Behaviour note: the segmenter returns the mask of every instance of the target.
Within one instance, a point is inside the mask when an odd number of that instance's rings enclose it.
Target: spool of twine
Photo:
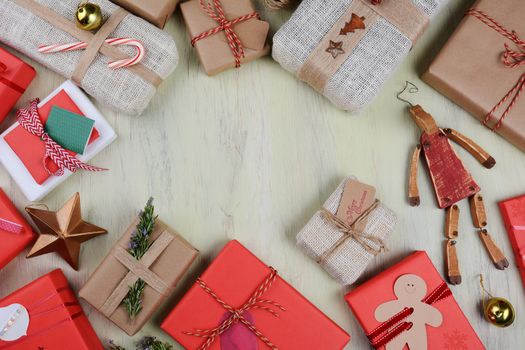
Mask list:
[[[285,8],[289,8],[293,6],[295,4],[301,0],[263,0],[265,6],[270,9],[273,10],[277,10]]]

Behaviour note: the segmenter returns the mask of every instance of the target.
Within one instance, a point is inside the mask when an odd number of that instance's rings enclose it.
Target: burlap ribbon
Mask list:
[[[350,225],[323,207],[321,213],[322,218],[330,224],[336,227],[338,231],[344,235],[337,241],[317,259],[317,264],[322,264],[333,254],[349,240],[352,239],[362,246],[366,251],[374,255],[376,255],[387,249],[386,248],[386,244],[381,238],[365,235],[363,231],[366,227],[367,222],[370,214],[378,207],[380,202],[376,199],[373,205],[365,211],[356,219],[354,223]]]
[[[375,349],[382,349],[387,344],[402,333],[412,328],[413,324],[404,320],[414,313],[414,308],[405,307],[403,310],[378,326],[367,335],[370,343]],[[421,301],[429,305],[432,305],[453,295],[446,283],[443,282]]]
[[[13,2],[53,25],[79,40],[88,44],[87,48],[83,53],[71,77],[77,84],[80,84],[91,64],[99,52],[110,59],[119,60],[128,58],[128,55],[115,47],[108,45],[105,41],[108,37],[128,14],[124,9],[118,8],[103,25],[96,34],[79,29],[74,23],[58,14],[51,9],[33,0],[13,0]],[[126,68],[147,82],[156,87],[162,82],[162,78],[157,74],[142,64],[138,64]]]
[[[309,84],[321,94],[331,77],[336,73],[371,27],[381,18],[385,19],[398,29],[401,33],[414,43],[424,31],[430,22],[427,15],[414,5],[413,0],[405,0],[385,1],[375,6],[368,0],[353,0],[345,13],[341,16],[315,49],[311,53],[297,73],[298,77]],[[352,19],[352,14],[363,17],[365,28],[357,29],[353,32],[341,35],[341,30]],[[330,42],[340,43],[341,51],[335,58],[327,50],[330,46]]]
[[[149,269],[149,268],[157,259],[168,246],[175,237],[165,229],[140,260],[136,260],[128,251],[118,245],[112,253],[117,260],[129,270],[128,274],[124,277],[99,310],[102,313],[109,318],[118,307],[129,292],[129,287],[133,285],[140,278],[161,295],[168,295],[172,288],[165,283],[160,277]]]

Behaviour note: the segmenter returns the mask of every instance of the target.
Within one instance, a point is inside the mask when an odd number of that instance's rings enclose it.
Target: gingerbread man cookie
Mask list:
[[[412,324],[412,327],[395,338],[386,345],[386,350],[402,350],[407,345],[410,350],[426,350],[428,347],[426,325],[434,327],[439,327],[442,323],[443,317],[440,311],[434,307],[422,301],[425,297],[427,293],[427,286],[424,280],[419,276],[412,274],[401,275],[395,282],[394,287],[394,292],[397,300],[388,301],[378,306],[375,311],[375,317],[377,321],[382,322],[386,321],[406,308],[413,308],[413,313],[404,320]]]

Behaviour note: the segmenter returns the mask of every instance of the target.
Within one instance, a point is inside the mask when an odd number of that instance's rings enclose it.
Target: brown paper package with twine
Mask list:
[[[151,237],[153,244],[140,261],[135,260],[127,251],[131,236],[138,222],[137,218],[129,227],[79,292],[79,296],[88,302],[96,309],[107,317],[130,336],[136,334],[151,317],[161,304],[172,292],[176,285],[189,268],[199,252],[177,233],[160,220],[155,220],[155,227]],[[146,281],[146,286],[143,297],[143,309],[132,321],[126,310],[122,305],[122,301],[126,296],[130,286],[134,284],[139,277]]]

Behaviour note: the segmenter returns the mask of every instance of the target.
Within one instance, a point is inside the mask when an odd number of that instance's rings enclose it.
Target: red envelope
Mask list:
[[[278,317],[261,308],[251,308],[241,314],[265,337],[279,349],[324,350],[343,349],[350,339],[349,335],[332,321],[289,284],[278,276],[261,298],[281,305],[285,311],[267,302],[261,302],[257,304],[274,310]],[[246,303],[271,272],[270,268],[262,262],[237,241],[231,241],[223,249],[200,278],[217,294],[217,296],[234,308],[239,308]],[[197,283],[188,292],[163,322],[161,328],[175,339],[186,349],[196,349],[207,340],[205,338],[184,334],[198,329],[210,329],[216,327],[231,314]],[[242,323],[238,322],[221,335],[216,338],[209,348],[211,350],[229,350],[241,349],[250,350],[265,349],[269,347]]]
[[[6,265],[20,253],[27,245],[33,241],[34,237],[33,231],[30,225],[18,211],[12,202],[0,187],[0,240],[1,244],[0,253],[0,269]]]
[[[516,259],[517,264],[522,280],[524,286],[525,288],[525,195],[522,196],[506,200],[499,203],[500,210],[503,218]]]
[[[34,68],[10,53],[0,47],[0,121],[1,123],[30,84],[36,75]]]
[[[58,269],[43,276],[8,296],[0,301],[0,311],[12,304],[20,304],[26,308],[29,314],[29,326],[27,330],[27,335],[13,341],[4,341],[0,339],[0,350],[36,350],[40,349],[51,350],[105,350],[79,304],[62,271]]]
[[[429,296],[441,287],[448,291],[448,287],[424,251],[416,251],[397,264],[379,274],[347,294],[345,298],[351,309],[367,335],[378,329],[381,322],[376,319],[376,310],[379,306],[396,300],[401,301],[406,295],[410,296],[412,305],[406,305],[416,309],[412,315],[402,320],[408,322],[415,322],[409,331],[418,328],[420,324],[414,321],[413,317],[422,310],[425,317],[432,313],[436,313],[436,308],[442,317],[441,324],[432,326],[425,323],[428,350],[447,349],[459,349],[478,350],[485,349],[482,343],[452,295],[444,298],[430,305],[425,303],[428,307],[421,308],[420,302],[423,302],[417,296],[419,292],[425,297]],[[418,283],[410,282],[404,285],[405,281],[400,276],[417,275],[426,286],[426,291],[419,288]],[[401,283],[394,288],[401,291],[395,294],[393,289],[397,282]],[[404,337],[406,333],[402,333],[396,339]],[[404,350],[409,348],[405,345]],[[427,310],[431,307],[431,311]],[[430,322],[427,318],[426,322]]]
[[[37,183],[41,184],[50,177],[43,165],[43,160],[45,153],[45,146],[44,142],[24,129],[22,126],[19,125],[5,136],[5,140],[7,143],[17,155],[23,163]],[[39,108],[39,114],[44,125],[53,106],[57,106],[79,115],[83,115],[79,108],[65,91],[61,91],[46,103],[46,104]],[[58,170],[57,166],[48,158],[46,164],[49,170],[53,172]],[[94,128],[88,144],[90,144],[98,138],[100,133]],[[70,155],[75,155],[76,153],[69,151]]]

